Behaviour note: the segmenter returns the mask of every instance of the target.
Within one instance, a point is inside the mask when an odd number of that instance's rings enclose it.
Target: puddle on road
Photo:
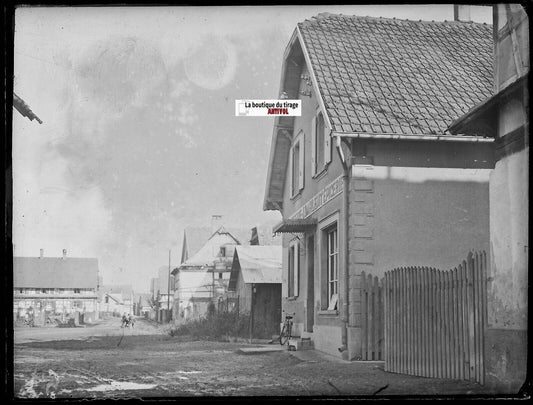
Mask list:
[[[138,390],[151,389],[156,387],[156,384],[144,384],[132,382],[113,381],[108,384],[102,384],[92,388],[84,389],[85,391],[98,392],[110,391],[121,390]]]
[[[57,360],[58,359],[53,359],[38,357],[33,356],[15,355],[14,358],[14,362],[17,363],[37,363],[56,362]]]

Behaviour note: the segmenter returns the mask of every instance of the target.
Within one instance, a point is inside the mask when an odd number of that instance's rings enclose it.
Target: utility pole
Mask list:
[[[170,307],[170,282],[171,262],[171,251],[169,248],[169,266],[168,275],[167,294],[167,318],[169,322],[170,320],[170,315],[169,317]]]

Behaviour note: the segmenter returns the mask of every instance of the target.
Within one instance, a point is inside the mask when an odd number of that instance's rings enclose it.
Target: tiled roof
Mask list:
[[[182,252],[182,262],[193,256],[206,242],[213,233],[210,227],[187,227],[184,231],[184,243],[183,248],[186,249],[186,252]]]
[[[400,134],[442,134],[451,122],[464,114],[472,107],[492,94],[493,72],[493,57],[492,26],[478,23],[448,22],[430,22],[325,14],[298,24],[333,130],[339,132],[391,133]]]
[[[77,288],[85,288],[96,289],[98,281],[98,260],[91,258],[65,258],[13,257],[13,286],[16,288],[64,288],[68,289]]]

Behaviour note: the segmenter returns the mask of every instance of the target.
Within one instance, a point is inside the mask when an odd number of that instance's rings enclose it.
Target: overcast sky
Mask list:
[[[14,90],[43,121],[42,125],[13,113],[13,238],[16,256],[38,256],[41,247],[49,257],[59,257],[64,248],[70,257],[97,257],[104,284],[132,284],[137,291],[149,291],[149,278],[155,276],[159,267],[168,263],[168,249],[172,250],[172,265],[178,265],[184,226],[209,226],[211,214],[221,214],[226,226],[247,228],[282,219],[278,212],[262,212],[273,121],[270,117],[234,117],[234,99],[277,99],[283,52],[297,23],[324,11],[354,15],[433,20],[453,20],[453,6],[387,6],[234,7],[54,8],[41,7],[19,8],[15,13]],[[491,23],[491,9],[476,7],[472,17],[477,21]]]

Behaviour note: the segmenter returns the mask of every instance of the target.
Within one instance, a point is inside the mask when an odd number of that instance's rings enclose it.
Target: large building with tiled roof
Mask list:
[[[97,319],[98,260],[94,258],[75,258],[67,257],[67,251],[63,250],[63,257],[45,257],[43,249],[37,257],[13,257],[14,316],[15,322],[30,319],[36,326],[48,323],[55,325],[55,318],[64,322],[78,314],[76,319],[80,319],[79,314],[85,314],[85,321]]]
[[[382,338],[378,346],[369,349],[364,322],[367,298],[361,284],[361,274],[382,278],[387,270],[404,266],[428,266],[448,270],[462,261],[470,250],[489,250],[489,215],[488,180],[494,164],[492,138],[446,132],[449,124],[492,93],[492,26],[470,22],[430,22],[325,14],[321,14],[297,25],[284,52],[279,95],[303,101],[301,117],[278,116],[274,125],[263,209],[280,211],[284,220],[273,229],[283,235],[283,310],[295,313],[293,335],[312,340],[317,349],[348,359],[383,358]]]

